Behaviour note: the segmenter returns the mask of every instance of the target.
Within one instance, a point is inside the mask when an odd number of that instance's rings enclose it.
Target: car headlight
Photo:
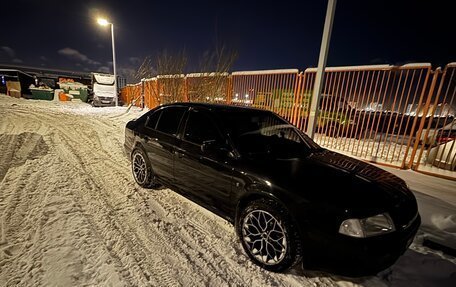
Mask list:
[[[384,234],[389,233],[395,231],[395,227],[393,222],[391,218],[388,213],[383,213],[370,217],[362,219],[348,219],[343,221],[339,229],[339,233],[349,236],[353,237],[362,238]]]

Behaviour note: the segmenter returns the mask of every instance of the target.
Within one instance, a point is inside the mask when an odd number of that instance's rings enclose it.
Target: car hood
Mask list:
[[[274,158],[276,159],[251,160],[249,166],[254,170],[279,190],[304,198],[310,202],[315,202],[347,209],[363,214],[378,211],[407,209],[412,213],[416,213],[416,201],[414,196],[408,188],[403,180],[392,174],[375,166],[347,156],[326,150],[322,150],[313,153],[306,157],[301,157],[284,159]]]

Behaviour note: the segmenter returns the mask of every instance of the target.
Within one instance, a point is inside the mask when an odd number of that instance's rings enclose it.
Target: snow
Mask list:
[[[377,70],[389,70],[396,66],[392,65],[385,64],[381,65],[370,65],[350,66],[328,67],[325,68],[325,72],[331,72],[354,71]],[[406,64],[401,66],[397,66],[400,68],[407,69],[430,68],[431,67],[431,63],[410,63],[412,64]],[[318,68],[314,67],[315,68],[308,68],[304,71],[306,72],[317,72]]]
[[[258,75],[277,74],[298,74],[300,70],[296,69],[276,69],[274,70],[267,70],[247,71],[242,71],[232,72],[233,77],[234,76],[247,75]]]
[[[325,67],[325,72],[331,72],[350,71],[354,71],[375,70],[386,70],[390,69],[395,66],[391,65],[386,64],[382,65],[370,65],[350,66],[329,67]],[[315,68],[308,68],[303,72],[317,72],[318,67],[313,67]]]
[[[400,66],[402,68],[431,68],[432,66],[432,64],[430,63],[411,63],[407,64]]]
[[[181,78],[185,78],[185,75],[183,74],[173,74],[171,75],[159,75],[155,78],[160,79],[170,79]]]
[[[155,77],[151,78],[144,79],[143,78],[144,82],[155,81],[157,80],[157,77]]]
[[[327,67],[325,68],[325,72],[334,72],[349,71],[353,71],[374,70],[386,70],[390,69],[395,66],[386,64],[384,65],[372,65],[352,66],[347,66],[331,67]],[[304,71],[306,72],[317,72],[318,68],[314,67],[315,68],[308,68]]]
[[[218,76],[227,77],[229,76],[229,73],[225,72],[222,73],[218,72],[211,72],[209,73],[192,73],[186,74],[187,79],[188,78],[192,78],[197,77],[195,78],[202,77],[214,77]]]
[[[421,230],[425,232],[424,237],[440,244],[456,250],[456,181],[438,178],[437,177],[421,174],[408,170],[401,170],[385,167],[380,167],[395,174],[405,180],[417,199],[419,209],[422,219]]]
[[[456,258],[423,246],[422,242],[428,235],[454,241],[455,229],[456,182],[439,179],[414,172],[385,168],[405,179],[417,196],[420,212],[423,218],[423,226],[411,247],[396,264],[376,276],[354,279],[296,268],[284,274],[271,273],[258,268],[244,254],[231,224],[192,202],[167,189],[152,191],[139,188],[132,179],[129,162],[123,153],[124,126],[126,122],[147,112],[134,107],[128,111],[126,107],[94,108],[80,101],[62,102],[17,99],[0,94],[0,286],[250,286],[456,286]]]
[[[321,133],[315,133],[315,141],[326,148],[335,150],[346,155],[362,158],[372,162],[381,163],[385,165],[400,167],[403,163],[403,159],[406,158],[405,164],[409,164],[413,148],[412,146],[407,147],[408,137],[404,137],[391,134],[378,133],[375,137],[363,139],[340,137],[334,138]],[[456,171],[445,170],[431,165],[429,158],[430,150],[425,149],[420,159],[420,164],[417,169],[422,173],[437,174],[441,177],[446,178],[456,178]],[[421,152],[420,148],[417,153]],[[368,137],[372,135],[365,135]]]

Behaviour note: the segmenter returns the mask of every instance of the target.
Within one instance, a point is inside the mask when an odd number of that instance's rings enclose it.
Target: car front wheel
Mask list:
[[[289,215],[280,205],[272,201],[262,200],[258,200],[250,203],[246,208],[242,210],[239,218],[237,222],[237,232],[243,247],[248,256],[258,265],[267,270],[275,272],[280,272],[290,268],[300,262],[302,254],[301,241]]]

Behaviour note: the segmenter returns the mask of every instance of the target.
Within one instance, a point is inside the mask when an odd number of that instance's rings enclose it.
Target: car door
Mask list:
[[[193,109],[189,111],[182,137],[180,145],[176,150],[175,165],[175,177],[181,190],[204,205],[219,212],[227,214],[233,210],[230,204],[232,177],[232,170],[229,164],[230,159],[227,142],[214,121],[209,112],[204,109]],[[203,143],[209,148],[202,150]]]
[[[180,106],[170,106],[156,111],[151,115],[149,117],[145,124],[145,132],[143,138],[145,148],[155,174],[159,180],[166,185],[174,185],[174,169],[173,165],[174,157],[174,151],[177,141],[177,134],[181,120],[187,108]]]

